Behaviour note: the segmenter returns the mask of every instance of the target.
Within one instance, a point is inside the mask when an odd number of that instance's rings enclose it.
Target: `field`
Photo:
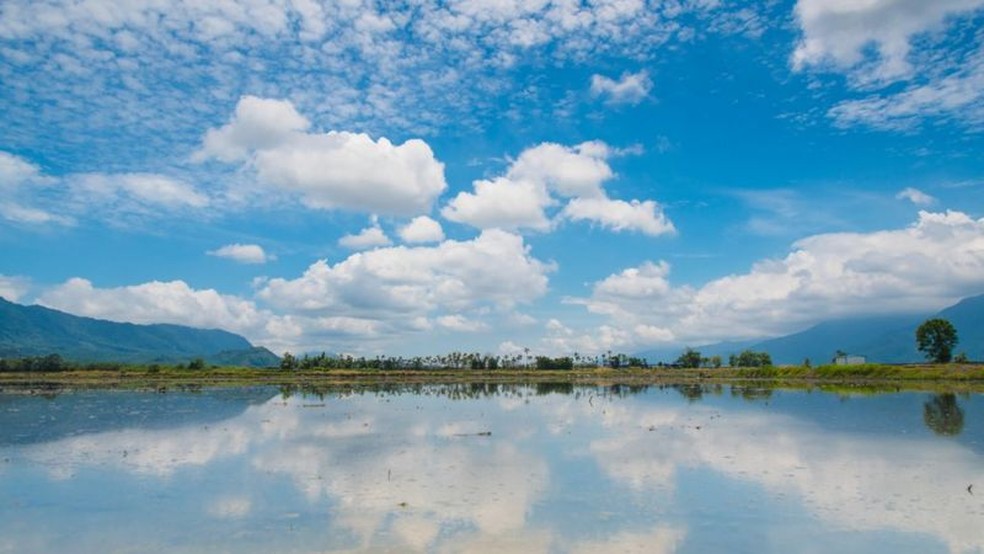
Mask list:
[[[170,388],[188,388],[257,385],[312,386],[447,383],[489,383],[512,384],[561,383],[580,385],[742,384],[770,387],[868,389],[875,390],[919,390],[984,391],[984,364],[922,364],[900,365],[865,364],[853,366],[824,365],[815,367],[793,366],[712,369],[579,367],[571,370],[542,370],[531,368],[517,368],[490,370],[445,369],[393,370],[369,369],[295,370],[218,367],[196,369],[168,366],[121,366],[111,369],[93,369],[51,372],[0,372],[0,390],[10,389],[36,392],[92,388],[155,389],[163,392]]]

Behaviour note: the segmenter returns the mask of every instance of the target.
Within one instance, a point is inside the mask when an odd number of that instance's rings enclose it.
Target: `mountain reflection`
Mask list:
[[[236,415],[170,427],[110,429],[0,448],[0,531],[0,552],[210,551],[267,552],[415,551],[420,552],[658,552],[721,551],[758,542],[758,551],[797,552],[804,543],[856,552],[978,552],[981,503],[965,490],[970,483],[984,483],[982,455],[954,441],[906,433],[904,426],[873,428],[862,419],[857,430],[829,429],[812,418],[776,411],[775,404],[797,405],[826,400],[824,394],[723,387],[577,387],[541,384],[528,386],[472,385],[277,390],[263,403],[245,400]],[[924,403],[926,426],[952,436],[964,428],[964,410],[952,395],[937,395]],[[876,406],[911,413],[912,395],[892,395]],[[823,417],[836,418],[837,401],[823,403]],[[969,406],[980,406],[979,397],[969,397]]]

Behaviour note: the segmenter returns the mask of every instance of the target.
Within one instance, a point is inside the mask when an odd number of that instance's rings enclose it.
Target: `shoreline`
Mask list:
[[[828,388],[863,391],[921,391],[984,392],[984,364],[917,364],[898,366],[868,364],[860,366],[822,366],[810,368],[801,366],[701,369],[655,368],[638,368],[614,369],[602,367],[577,368],[572,370],[540,370],[529,368],[486,370],[449,369],[391,370],[293,370],[222,367],[194,370],[167,368],[128,367],[118,370],[89,370],[54,372],[0,373],[0,392],[26,392],[37,393],[95,389],[146,390],[189,389],[250,386],[277,386],[321,388],[395,385],[486,384],[509,385],[528,385],[559,383],[577,386],[598,386],[729,385],[770,388],[824,389]]]

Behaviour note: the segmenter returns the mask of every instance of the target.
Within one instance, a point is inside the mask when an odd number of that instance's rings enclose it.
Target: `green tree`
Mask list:
[[[925,353],[927,359],[937,363],[947,363],[951,361],[953,349],[958,342],[957,332],[953,325],[947,320],[939,318],[934,318],[926,321],[917,328],[916,333],[917,349]]]
[[[188,364],[188,369],[195,370],[201,370],[205,369],[205,364],[204,360],[200,357],[191,360]]]
[[[679,356],[675,363],[677,365],[684,368],[696,368],[700,367],[702,359],[700,352],[691,348],[686,348],[684,352]]]
[[[747,349],[736,356],[732,355],[729,359],[731,367],[755,367],[772,366],[771,356],[765,352],[757,352]]]
[[[286,370],[295,370],[298,366],[298,361],[296,357],[289,352],[285,352],[281,360],[280,368]]]

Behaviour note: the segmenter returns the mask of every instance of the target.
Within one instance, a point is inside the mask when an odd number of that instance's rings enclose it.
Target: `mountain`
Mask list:
[[[851,354],[865,355],[870,361],[898,363],[923,359],[915,347],[914,330],[928,316],[920,315],[903,315],[839,320],[824,322],[801,332],[756,343],[750,348],[754,350],[769,352],[775,364],[798,364],[809,358],[813,364],[830,363],[838,350]]]
[[[937,317],[949,320],[957,329],[959,341],[954,354],[965,352],[971,360],[984,360],[984,295],[967,298],[935,314],[912,314],[848,319],[823,322],[803,331],[780,337],[756,341],[711,344],[697,348],[703,356],[721,355],[725,360],[730,353],[737,353],[746,348],[768,352],[776,364],[798,364],[809,358],[813,364],[829,363],[837,351],[866,356],[871,362],[897,363],[918,362],[926,359],[915,346],[915,329],[926,319]],[[645,351],[638,355],[653,361],[674,361],[683,348],[663,349]]]
[[[113,361],[132,363],[178,363],[201,357],[209,364],[262,366],[277,365],[280,359],[267,349],[254,346],[241,336],[228,332],[214,329],[208,330],[168,324],[136,325],[76,316],[40,306],[24,306],[0,298],[0,357],[38,356],[56,353],[67,359],[84,362]]]

